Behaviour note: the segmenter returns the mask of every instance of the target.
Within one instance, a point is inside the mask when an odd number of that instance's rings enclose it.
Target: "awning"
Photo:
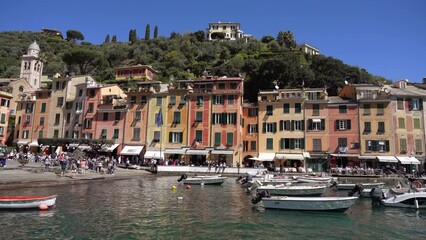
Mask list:
[[[26,141],[19,141],[18,140],[17,145],[26,145],[30,142]]]
[[[84,151],[84,150],[88,150],[92,148],[88,145],[79,145],[77,148]]]
[[[34,147],[38,147],[39,145],[37,140],[32,142],[27,146]]]
[[[72,143],[67,146],[69,147],[77,147],[80,145],[77,143]]]
[[[112,145],[107,145],[100,147],[102,148],[98,150],[101,152],[111,152],[115,150],[120,144],[114,144]]]
[[[311,157],[309,152],[303,152],[302,154],[304,158],[310,158]]]
[[[206,155],[208,154],[210,150],[193,149],[192,149],[190,149],[186,151],[186,154],[189,155]]]
[[[393,156],[377,156],[377,158],[379,161],[380,162],[398,162],[398,160]]]
[[[416,164],[416,165],[420,164],[420,161],[414,157],[400,156],[396,156],[396,157],[401,163],[402,164]]]
[[[321,119],[312,119],[312,122],[321,122]]]
[[[143,150],[144,146],[126,146],[121,150],[120,155],[140,155],[141,151]]]
[[[284,160],[304,160],[305,158],[302,153],[296,154],[287,154],[277,153],[276,156],[276,158]]]
[[[366,160],[372,160],[376,159],[376,156],[372,156],[364,155],[363,156],[359,156],[359,159]]]
[[[185,154],[185,152],[189,149],[187,148],[166,148],[164,152],[166,154]]]
[[[249,159],[257,161],[273,161],[275,158],[275,153],[270,153],[260,152],[258,157],[249,158]]]
[[[330,154],[331,156],[338,157],[351,157],[360,158],[359,154],[342,153],[338,154],[340,153],[338,153],[336,153]]]
[[[229,155],[233,155],[234,153],[234,151],[232,150],[214,149],[216,150],[212,150],[211,153],[212,154],[220,154]]]
[[[159,150],[149,150],[145,152],[144,158],[153,159],[151,158],[158,159],[164,159],[164,152],[163,152]]]

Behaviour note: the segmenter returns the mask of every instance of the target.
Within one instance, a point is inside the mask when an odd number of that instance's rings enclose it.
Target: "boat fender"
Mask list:
[[[40,210],[47,210],[48,208],[49,207],[45,204],[40,204],[39,207]]]
[[[184,179],[187,179],[187,175],[186,174],[182,174],[181,177],[176,181],[180,182]]]
[[[416,198],[414,201],[415,208],[418,209],[419,209],[419,206],[418,201]]]
[[[412,184],[414,184],[416,188],[422,188],[422,183],[420,181],[416,180],[412,182],[414,183]]]

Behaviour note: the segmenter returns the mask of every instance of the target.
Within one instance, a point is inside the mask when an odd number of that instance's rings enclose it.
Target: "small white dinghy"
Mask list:
[[[186,173],[185,175],[184,173],[179,180],[178,178],[178,182],[183,181],[184,184],[193,185],[220,185],[228,178],[219,175],[209,176],[199,176],[187,177]]]
[[[56,195],[52,195],[50,196],[0,196],[0,209],[21,209],[38,208],[42,209],[43,208],[50,208],[54,206],[56,201]]]
[[[313,186],[305,185],[287,185],[284,184],[280,185],[275,185],[259,186],[257,189],[258,192],[266,191],[270,194],[272,195],[293,196],[317,196],[321,195],[326,191],[327,187],[326,185],[311,185]]]

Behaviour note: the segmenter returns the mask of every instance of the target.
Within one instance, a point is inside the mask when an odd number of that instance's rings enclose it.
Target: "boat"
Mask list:
[[[195,185],[221,185],[227,178],[220,175],[208,176],[210,175],[204,176],[199,176],[187,177],[186,174],[183,174],[179,180],[178,178],[178,182],[183,181],[184,184]]]
[[[326,191],[327,187],[326,185],[288,185],[283,184],[281,185],[273,185],[261,186],[257,187],[257,192],[265,191],[270,192],[268,193],[272,195],[293,196],[316,196],[321,195]]]
[[[354,189],[357,184],[363,185],[361,186],[365,189],[380,188],[381,188],[386,184],[383,182],[376,182],[374,183],[339,183],[335,184],[337,189],[340,190],[350,190]]]
[[[388,191],[383,193],[383,197],[380,199],[380,203],[385,206],[392,207],[411,208],[420,209],[418,208],[425,209],[426,209],[426,192],[424,191],[416,191],[416,189],[412,189],[412,191],[403,193],[396,192],[391,189]]]
[[[271,196],[266,192],[260,192],[257,197],[252,199],[252,203],[255,204],[258,202],[262,201],[265,209],[279,209],[292,210],[315,211],[344,211],[349,208],[357,201],[358,197],[299,197],[277,196]]]
[[[0,209],[21,209],[38,208],[42,209],[43,208],[50,208],[54,206],[55,204],[57,195],[52,195],[50,196],[0,196]]]
[[[313,177],[308,176],[305,176],[301,177],[297,177],[297,182],[300,183],[311,183],[326,184],[330,184],[332,177],[319,177],[311,176]]]

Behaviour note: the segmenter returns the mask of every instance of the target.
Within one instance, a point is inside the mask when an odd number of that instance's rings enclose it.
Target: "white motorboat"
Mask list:
[[[411,208],[420,209],[418,208],[425,209],[426,209],[426,192],[424,191],[416,191],[416,189],[411,189],[411,191],[409,192],[402,193],[396,192],[391,189],[388,191],[383,193],[384,198],[380,199],[380,203],[384,205],[385,206],[392,207]]]
[[[269,185],[256,187],[258,192],[266,191],[270,194],[272,195],[293,196],[316,196],[321,195],[326,191],[327,187],[326,185],[288,185],[283,184],[281,185]]]
[[[270,196],[263,194],[266,192],[261,192],[256,198],[252,199],[252,203],[255,204],[262,200],[264,208],[269,209],[301,210],[306,211],[344,211],[351,207],[356,201],[359,197],[298,197],[276,196]]]
[[[180,181],[178,182],[183,181],[184,184],[195,185],[220,185],[228,178],[219,175],[211,176],[199,176],[187,177],[186,174],[183,174],[180,179],[177,180]]]
[[[377,188],[381,188],[386,184],[383,182],[377,182],[373,183],[338,183],[336,184],[336,188],[339,190],[350,190],[354,189],[357,184],[361,184],[364,189],[370,188],[368,189]]]
[[[297,177],[297,182],[302,183],[311,183],[326,184],[330,184],[332,177],[323,177],[307,176],[303,176],[301,177]]]

